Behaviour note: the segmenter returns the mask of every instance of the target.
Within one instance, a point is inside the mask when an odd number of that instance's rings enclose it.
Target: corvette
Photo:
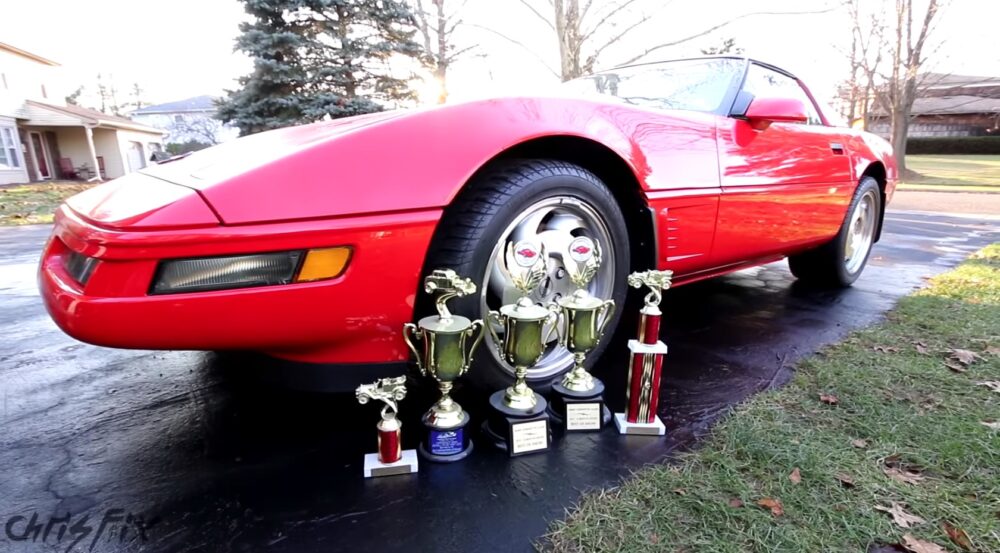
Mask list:
[[[533,296],[542,303],[573,292],[560,258],[576,236],[588,236],[599,244],[604,260],[589,289],[596,295],[624,303],[629,271],[651,268],[672,269],[678,285],[786,258],[795,277],[820,285],[848,286],[858,278],[881,231],[885,206],[894,192],[897,172],[889,144],[872,134],[831,126],[805,85],[786,71],[747,58],[713,57],[628,66],[563,83],[558,94],[489,99],[423,109],[391,111],[264,132],[153,166],[73,196],[60,208],[40,265],[40,290],[52,319],[68,334],[85,342],[119,348],[256,351],[294,363],[322,364],[348,388],[367,378],[399,374],[408,357],[401,326],[433,310],[420,288],[422,276],[436,268],[450,268],[478,283],[478,293],[452,302],[455,310],[475,319],[517,298],[518,292],[500,269],[506,244],[526,239],[542,245],[551,259],[549,275]],[[468,375],[480,385],[497,388],[512,378],[489,337]],[[533,386],[545,387],[571,367],[572,357],[554,342],[528,377]]]

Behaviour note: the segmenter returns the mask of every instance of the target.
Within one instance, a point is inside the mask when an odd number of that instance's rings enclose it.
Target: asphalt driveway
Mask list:
[[[982,218],[893,211],[864,277],[851,289],[835,292],[810,290],[795,284],[783,262],[674,290],[666,295],[664,339],[669,345],[660,412],[670,430],[666,439],[622,438],[612,430],[596,435],[573,435],[556,442],[549,453],[510,460],[482,444],[467,461],[445,466],[422,465],[419,475],[366,481],[361,478],[361,454],[374,449],[373,429],[378,409],[357,406],[353,397],[298,393],[276,388],[247,373],[242,357],[202,353],[110,350],[82,344],[62,334],[46,316],[35,287],[35,267],[49,229],[41,226],[0,228],[0,551],[379,551],[523,551],[586,489],[609,485],[643,464],[663,460],[679,449],[691,446],[732,403],[788,379],[793,362],[855,329],[875,322],[902,296],[973,251],[1000,238],[1000,223]],[[621,343],[613,344],[602,366],[612,406],[620,406],[627,357]],[[431,400],[419,389],[403,403],[405,446],[415,443],[416,418]],[[460,392],[457,397],[469,408],[483,404],[484,398]]]

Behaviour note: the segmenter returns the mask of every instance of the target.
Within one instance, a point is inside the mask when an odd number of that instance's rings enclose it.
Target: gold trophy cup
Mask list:
[[[471,417],[450,396],[454,381],[467,372],[472,361],[474,352],[482,340],[484,327],[481,320],[470,321],[468,318],[450,313],[446,303],[450,299],[475,293],[476,285],[469,279],[460,277],[451,269],[438,269],[424,279],[424,291],[429,294],[437,294],[435,301],[438,314],[422,318],[417,325],[410,323],[405,324],[403,330],[404,339],[414,355],[422,375],[429,374],[437,381],[441,396],[422,418],[426,431],[418,450],[422,456],[431,461],[450,462],[462,459],[471,452],[473,446],[465,429]],[[416,342],[422,344],[422,348],[417,348]]]
[[[514,369],[515,382],[509,387],[490,396],[491,415],[484,428],[495,444],[513,456],[547,449],[549,444],[547,402],[526,384],[527,371],[539,361],[544,353],[558,316],[555,310],[537,305],[528,296],[547,275],[547,256],[544,249],[529,241],[522,241],[515,244],[508,243],[503,270],[523,295],[515,303],[502,306],[498,311],[489,311],[487,327],[503,361]],[[495,327],[503,328],[503,336],[499,335]]]
[[[572,282],[577,288],[572,295],[557,299],[560,316],[558,327],[560,343],[574,355],[574,368],[566,374],[561,383],[553,386],[554,399],[550,408],[555,417],[564,421],[566,431],[582,431],[599,430],[612,419],[603,401],[604,384],[587,371],[584,365],[587,354],[598,346],[608,324],[614,315],[615,303],[611,299],[603,300],[594,296],[585,288],[600,267],[602,258],[598,244],[587,237],[578,237],[569,244],[567,251],[563,252],[564,266]]]

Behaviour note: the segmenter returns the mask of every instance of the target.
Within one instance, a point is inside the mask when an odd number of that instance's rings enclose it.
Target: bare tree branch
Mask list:
[[[609,21],[618,13],[627,8],[639,0],[624,0],[607,14],[607,15],[603,17],[601,21],[594,25],[594,27],[588,31],[584,32],[584,33],[580,40],[582,42],[586,42],[597,30],[601,28],[602,23]],[[641,21],[644,22],[648,20],[651,16],[644,16]],[[581,15],[580,19],[583,20],[583,16]]]
[[[540,19],[550,28],[554,30],[555,27],[549,18],[546,17],[541,13],[527,0],[519,0],[520,3],[525,6]]]
[[[560,74],[556,71],[540,56],[536,53],[534,49],[530,48],[521,42],[510,37],[491,28],[472,23],[469,23],[468,25],[488,32],[497,36],[525,50],[538,60],[544,67],[556,77],[560,77]]]

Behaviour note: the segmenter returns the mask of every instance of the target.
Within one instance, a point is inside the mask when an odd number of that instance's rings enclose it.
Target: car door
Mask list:
[[[836,234],[853,190],[850,164],[841,131],[825,124],[810,96],[794,77],[769,66],[751,62],[735,107],[744,111],[752,99],[766,97],[799,99],[805,106],[808,119],[805,123],[774,122],[761,131],[739,116],[720,117],[717,135],[719,154],[721,192],[715,242],[712,255],[714,265],[720,266],[789,253],[827,240]]]

